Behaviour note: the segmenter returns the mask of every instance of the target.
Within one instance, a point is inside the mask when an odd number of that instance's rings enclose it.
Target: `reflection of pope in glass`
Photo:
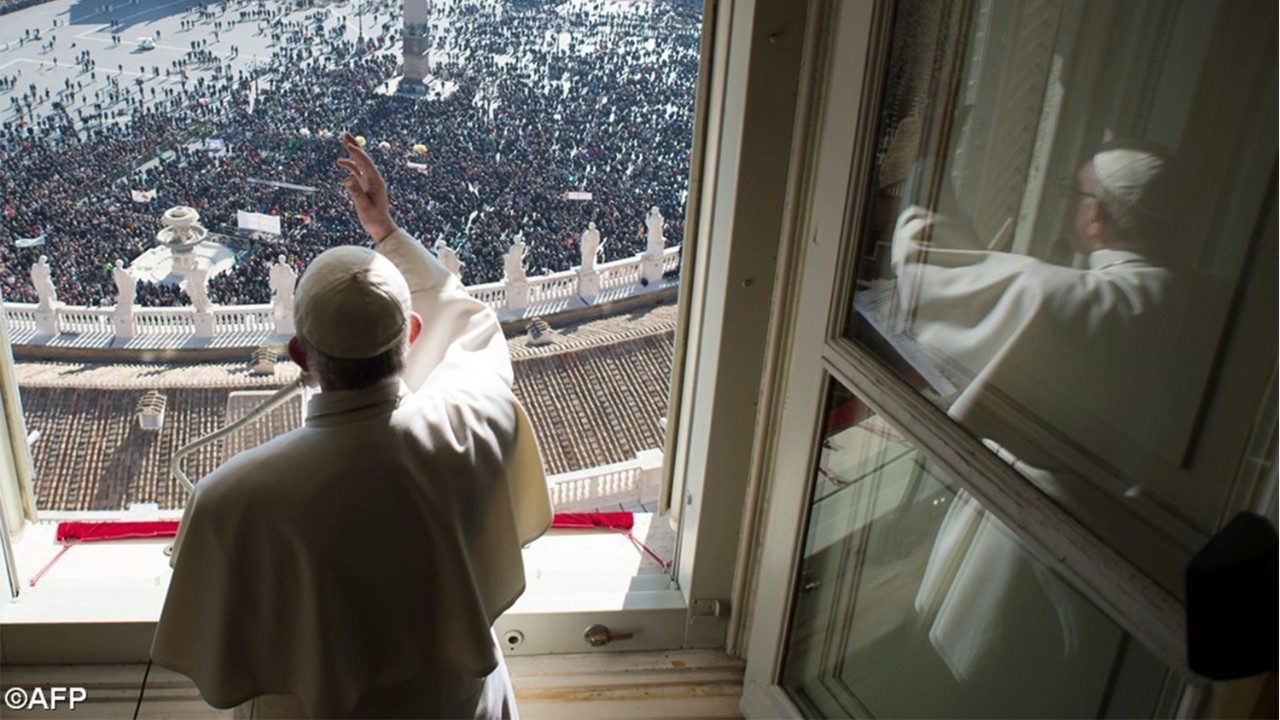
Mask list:
[[[1167,359],[1184,341],[1171,323],[1184,314],[1176,308],[1168,219],[1172,190],[1169,158],[1143,142],[1105,144],[1058,186],[1068,199],[1066,244],[1080,257],[1074,268],[1015,253],[988,250],[961,215],[910,205],[899,215],[893,239],[893,264],[898,276],[898,315],[929,358],[959,387],[948,413],[1067,508],[1105,514],[1141,485],[1157,466],[1150,457],[1170,455],[1191,411],[1181,408],[1176,373],[1187,371]],[[1120,635],[1041,562],[1032,558],[1004,525],[961,490],[942,522],[914,603],[934,648],[958,681],[980,683],[1030,664],[1045,673],[1073,673],[1109,651]],[[937,206],[952,209],[955,202],[944,195]]]
[[[898,311],[908,330],[946,375],[961,389],[948,407],[950,414],[975,433],[1012,454],[1029,476],[1102,475],[1085,469],[1104,457],[1105,464],[1124,468],[1149,466],[1149,453],[1170,454],[1192,411],[1181,406],[1187,400],[1171,390],[1168,357],[1187,342],[1170,329],[1175,316],[1175,275],[1166,259],[1174,254],[1168,224],[1172,191],[1169,159],[1161,152],[1139,141],[1105,144],[1059,186],[1072,204],[1067,208],[1068,244],[1081,258],[1074,268],[1020,254],[987,250],[962,216],[910,205],[899,215],[893,239],[893,262],[898,278]]]

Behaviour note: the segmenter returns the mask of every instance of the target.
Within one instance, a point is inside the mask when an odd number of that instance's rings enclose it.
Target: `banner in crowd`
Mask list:
[[[591,192],[583,191],[569,191],[564,193],[563,199],[567,201],[588,201],[593,199],[593,195]]]
[[[285,189],[299,190],[305,192],[316,192],[317,188],[313,186],[301,185],[278,181],[267,180],[256,178],[249,178],[247,182],[251,184],[263,185]]]
[[[270,233],[277,235],[281,235],[281,222],[280,217],[256,212],[237,211],[237,228]]]
[[[17,238],[15,242],[16,247],[21,248],[27,248],[39,245],[44,245],[46,242],[46,234],[42,232],[39,236],[33,237],[29,237]]]
[[[427,174],[428,170],[428,165],[424,163],[420,163],[409,161],[407,161],[406,164],[408,168],[416,171],[423,174]]]
[[[225,141],[220,138],[209,138],[205,140],[205,149],[211,151],[219,151],[225,149]]]
[[[143,203],[148,202],[155,198],[157,195],[157,189],[151,189],[149,190],[132,190],[131,195],[133,202]]]

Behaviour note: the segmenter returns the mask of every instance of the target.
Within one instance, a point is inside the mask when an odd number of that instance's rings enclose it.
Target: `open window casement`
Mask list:
[[[26,427],[14,371],[14,361],[12,349],[8,339],[8,327],[4,312],[0,307],[0,395],[4,401],[2,407],[4,422],[0,439],[3,443],[0,447],[0,502],[3,506],[4,518],[10,537],[15,537],[21,533],[26,521],[36,521],[36,507],[32,483],[33,467],[29,444],[29,434]]]
[[[32,484],[33,470],[28,437],[13,369],[13,354],[8,338],[8,326],[3,307],[0,305],[0,411],[4,419],[0,426],[0,543],[3,547],[3,561],[9,597],[16,597],[19,591],[19,578],[16,561],[11,544],[22,535],[26,522],[37,520],[34,494]]]
[[[742,709],[746,717],[1103,716],[1202,716],[1219,688],[1190,669],[1183,573],[1195,551],[1242,510],[1275,518],[1276,202],[1274,7],[1258,16],[1233,3],[1160,0],[1133,3],[849,0],[824,5],[809,17],[805,85],[813,87],[797,117],[800,153],[789,185],[795,215],[782,239],[780,264],[795,273],[773,316],[782,340],[765,396],[778,399],[755,439],[766,451],[757,472],[765,499],[744,632],[748,659]],[[1181,253],[1153,267],[1176,269],[1186,284],[1161,299],[1184,312],[1169,333],[1156,333],[1166,317],[1149,307],[1121,332],[1079,325],[1052,280],[1090,281],[1116,266],[1131,271],[1139,259],[1103,268],[1093,248],[1055,247],[1094,190],[1077,184],[1108,134],[1162,145],[1194,182],[1187,217],[1150,254]],[[962,276],[963,259],[983,259],[982,271],[1015,263],[1023,272],[1006,275],[1054,308],[1056,324],[995,342],[983,336],[1000,318],[968,310],[1002,294],[991,273]],[[945,342],[956,327],[968,330],[972,357]],[[929,306],[921,301],[966,288],[975,293]],[[932,232],[912,254],[903,250],[921,226]],[[1222,105],[1250,109],[1223,115]]]

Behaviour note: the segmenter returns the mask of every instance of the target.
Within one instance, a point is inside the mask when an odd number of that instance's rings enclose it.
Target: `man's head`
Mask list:
[[[322,390],[349,390],[366,388],[388,378],[398,376],[403,369],[406,353],[421,331],[422,319],[410,309],[410,293],[405,279],[388,259],[370,249],[353,246],[343,246],[328,250],[314,259],[303,274],[295,294],[294,321],[298,333],[289,343],[289,356],[305,370],[317,376]]]
[[[1106,248],[1158,250],[1157,244],[1169,241],[1164,236],[1172,209],[1173,177],[1170,159],[1161,148],[1141,141],[1113,141],[1103,145],[1077,171],[1074,182],[1078,191],[1072,238],[1073,248],[1082,255]]]

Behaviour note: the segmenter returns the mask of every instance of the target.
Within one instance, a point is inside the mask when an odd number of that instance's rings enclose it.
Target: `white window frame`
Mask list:
[[[761,397],[766,404],[754,441],[757,451],[751,471],[763,527],[753,533],[754,556],[743,579],[744,598],[749,605],[731,630],[729,648],[745,646],[747,663],[741,709],[746,717],[802,717],[802,712],[779,683],[803,541],[818,436],[829,380],[840,381],[886,420],[906,432],[912,443],[1005,523],[1043,560],[1169,667],[1190,681],[1178,704],[1178,716],[1201,714],[1211,687],[1186,669],[1183,604],[1144,572],[1081,525],[867,351],[843,336],[864,207],[881,88],[891,33],[892,0],[845,0],[818,5],[810,20],[804,52],[813,71],[801,79],[796,131],[797,165],[788,186],[789,218],[779,248],[782,268],[795,268],[794,276],[781,282],[771,324],[778,341]],[[1243,489],[1254,502],[1233,502],[1274,516],[1275,472]]]
[[[804,24],[810,3],[775,3],[752,0],[726,0],[715,3],[717,27],[707,111],[708,122],[696,237],[711,240],[695,247],[696,275],[689,284],[691,316],[687,333],[688,352],[679,382],[681,403],[671,472],[675,480],[670,498],[680,517],[676,580],[690,608],[687,647],[724,647],[727,629],[740,616],[741,578],[747,544],[739,541],[753,521],[755,494],[748,485],[753,454],[749,441],[764,410],[759,392],[767,372],[768,346],[774,341],[769,326],[780,257],[777,244],[785,216],[786,185],[792,163],[791,140],[797,98],[793,90],[800,67]]]
[[[494,625],[500,637],[508,630],[522,629],[528,641],[509,651],[512,655],[724,647],[734,597],[740,526],[751,509],[744,510],[750,454],[744,453],[756,423],[756,391],[764,374],[766,340],[784,192],[791,154],[787,145],[796,102],[789,89],[795,75],[804,4],[770,3],[767,13],[752,0],[706,0],[685,246],[687,272],[681,285],[681,316],[677,328],[668,441],[665,499],[677,498],[678,547],[671,589],[628,592],[604,599],[599,593],[568,599],[554,611],[506,614]],[[100,608],[34,607],[14,601],[0,606],[0,643],[5,646],[5,663],[139,662],[147,660],[158,608],[154,589],[146,596]],[[581,638],[584,628],[598,622],[617,632],[634,632],[634,638],[591,649]],[[760,58],[783,59],[775,66],[761,66]]]
[[[0,310],[0,394],[5,395],[0,401],[0,481],[6,485],[0,491],[0,568],[4,575],[4,598],[8,601],[19,596],[20,582],[12,546],[11,523],[9,518],[11,503],[20,502],[22,498],[6,501],[3,494],[21,495],[22,485],[19,466],[22,458],[21,448],[14,447],[14,440],[24,441],[26,437],[14,438],[10,428],[23,426],[11,422],[8,397],[16,386],[12,381],[12,356],[7,337],[7,326]]]

